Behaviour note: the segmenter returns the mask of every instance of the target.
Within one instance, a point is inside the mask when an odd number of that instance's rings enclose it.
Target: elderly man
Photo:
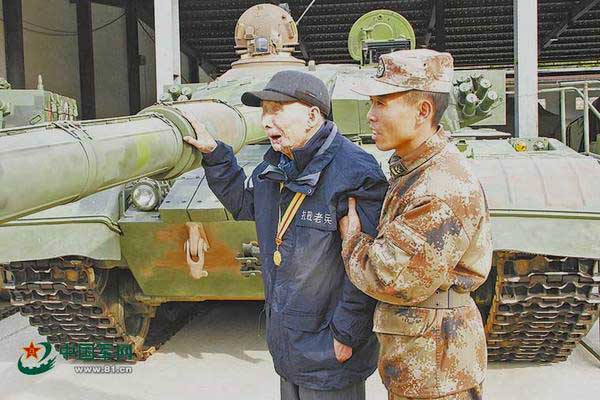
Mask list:
[[[262,161],[249,178],[237,163],[230,147],[214,140],[201,126],[195,127],[200,133],[197,139],[185,139],[204,154],[203,163],[209,185],[215,194],[237,220],[255,220],[260,248],[267,311],[267,341],[277,373],[281,376],[281,399],[365,399],[364,381],[376,368],[378,345],[372,330],[372,318],[375,302],[352,285],[345,273],[341,252],[341,238],[337,228],[339,219],[347,213],[347,196],[356,196],[361,202],[357,211],[365,231],[373,236],[387,187],[387,182],[376,160],[340,134],[334,123],[325,119],[330,112],[329,92],[323,82],[314,75],[298,71],[283,71],[274,75],[263,91],[243,93],[242,102],[249,106],[262,107],[262,124],[271,144]]]
[[[376,236],[363,233],[355,205],[362,206],[360,199],[350,201],[348,217],[343,219],[340,226],[344,236],[343,251],[347,274],[356,286],[379,301],[374,316],[374,328],[381,345],[379,371],[391,399],[481,399],[481,386],[486,371],[486,342],[480,313],[469,294],[485,281],[491,265],[492,247],[490,237],[489,213],[481,186],[465,158],[449,140],[439,123],[448,103],[448,95],[452,87],[453,58],[449,54],[422,49],[411,51],[400,51],[381,56],[377,75],[354,90],[371,97],[372,104],[368,116],[377,148],[384,151],[393,150],[394,154],[389,162],[391,178]]]

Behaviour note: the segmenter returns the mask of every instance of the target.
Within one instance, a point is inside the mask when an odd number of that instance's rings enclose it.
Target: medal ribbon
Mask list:
[[[279,247],[283,242],[283,237],[285,233],[289,227],[293,219],[307,195],[297,192],[292,199],[285,212],[283,217],[279,216],[278,226],[277,233],[275,238],[276,250],[273,256],[275,265],[279,266],[281,263],[281,254],[279,251]]]

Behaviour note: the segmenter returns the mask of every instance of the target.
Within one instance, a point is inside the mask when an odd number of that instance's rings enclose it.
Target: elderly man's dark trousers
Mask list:
[[[281,400],[365,400],[365,382],[362,381],[340,390],[334,390],[324,391],[314,390],[298,386],[282,378],[281,379]]]

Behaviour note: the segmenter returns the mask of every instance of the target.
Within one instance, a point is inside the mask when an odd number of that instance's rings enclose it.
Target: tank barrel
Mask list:
[[[38,126],[0,130],[0,223],[80,199],[96,192],[144,177],[152,177],[158,179],[171,179],[199,166],[202,156],[183,141],[184,136],[197,136],[189,121],[192,117],[203,123],[215,138],[231,145],[235,151],[239,150],[245,141],[246,127],[243,117],[233,108],[223,103],[214,101],[188,101],[179,103],[159,104],[148,108],[134,116],[85,121],[60,121]]]

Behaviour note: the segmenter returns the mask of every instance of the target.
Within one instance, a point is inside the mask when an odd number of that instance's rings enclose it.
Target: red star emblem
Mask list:
[[[39,347],[34,346],[33,342],[31,341],[28,347],[24,347],[23,349],[26,353],[26,359],[28,359],[30,357],[35,357],[35,359],[38,359],[37,352],[42,349]]]

